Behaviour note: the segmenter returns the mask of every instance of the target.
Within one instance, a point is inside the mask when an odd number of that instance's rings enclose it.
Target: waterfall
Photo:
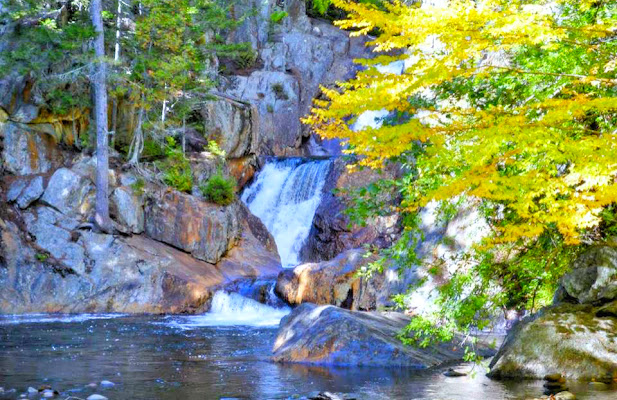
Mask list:
[[[252,185],[245,190],[242,196],[242,201],[249,207],[250,211],[262,221],[274,238],[281,258],[282,266],[286,268],[294,267],[300,263],[299,254],[302,247],[309,234],[315,213],[320,203],[323,189],[331,164],[331,160],[309,160],[297,158],[268,161]]]
[[[169,317],[169,321],[165,325],[188,330],[201,327],[216,326],[244,326],[267,327],[277,326],[282,318],[292,310],[288,307],[276,308],[265,305],[236,293],[230,293],[223,291],[217,291],[213,297],[210,311],[206,314],[191,316]]]

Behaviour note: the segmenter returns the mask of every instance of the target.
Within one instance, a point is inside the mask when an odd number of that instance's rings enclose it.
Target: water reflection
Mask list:
[[[249,399],[286,399],[295,394],[306,395],[315,391],[355,393],[361,399],[466,399],[519,399],[542,395],[541,382],[504,383],[487,380],[480,372],[474,377],[450,378],[443,376],[440,371],[415,371],[407,369],[363,368],[332,368],[292,364],[276,364],[268,361],[276,330],[271,328],[245,327],[196,327],[188,331],[164,324],[170,320],[163,317],[123,317],[102,320],[83,319],[72,322],[31,322],[3,324],[0,316],[0,388],[16,388],[18,392],[4,396],[14,400],[30,386],[37,387],[45,383],[61,391],[64,399],[69,395],[85,398],[95,391],[111,399],[217,399],[221,397],[233,397]],[[590,392],[586,385],[571,387],[579,399],[614,399],[616,392]],[[117,385],[108,389],[86,387],[88,383],[109,380]]]

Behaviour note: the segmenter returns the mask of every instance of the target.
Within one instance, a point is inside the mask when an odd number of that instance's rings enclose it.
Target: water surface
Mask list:
[[[286,399],[294,395],[308,395],[316,391],[355,393],[359,399],[522,399],[542,394],[541,382],[503,383],[489,380],[479,373],[475,377],[447,378],[439,371],[418,371],[399,369],[332,368],[276,364],[269,361],[271,346],[276,335],[276,327],[236,326],[212,326],[212,319],[200,324],[196,317],[135,317],[111,315],[39,316],[0,317],[0,385],[6,389],[14,388],[18,391],[3,398],[16,398],[30,386],[37,387],[45,383],[60,391],[62,399],[72,396],[85,399],[91,393],[100,393],[111,399],[218,399],[222,397],[234,397],[244,399]],[[587,386],[571,387],[580,399],[615,399],[617,392],[589,392]],[[117,385],[110,388],[86,388],[87,383],[110,380]]]

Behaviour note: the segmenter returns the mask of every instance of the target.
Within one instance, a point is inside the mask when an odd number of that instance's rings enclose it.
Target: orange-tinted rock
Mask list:
[[[229,170],[230,175],[236,179],[237,185],[237,189],[240,190],[248,183],[253,179],[257,170],[256,161],[254,157],[246,157],[242,158],[236,159],[231,159],[227,160],[227,163]]]
[[[154,239],[171,245],[187,252],[199,259],[210,263],[215,264],[233,247],[237,240],[240,232],[240,225],[238,219],[238,205],[234,204],[224,207],[203,201],[193,196],[167,189],[155,193],[145,207],[145,229],[146,235]]]
[[[346,251],[330,261],[319,263],[311,263],[303,264],[291,270],[286,270],[280,273],[276,285],[276,292],[283,300],[292,305],[298,305],[304,303],[313,303],[321,305],[333,305],[349,309],[371,310],[376,308],[381,293],[380,289],[384,279],[380,274],[370,279],[362,278],[357,275],[361,267],[367,265],[372,259],[364,258],[365,251],[360,249]]]
[[[8,122],[0,125],[0,135],[3,139],[2,162],[7,171],[17,175],[28,175],[49,172],[62,165],[64,158],[56,139],[53,135],[46,133],[33,130],[30,126]]]

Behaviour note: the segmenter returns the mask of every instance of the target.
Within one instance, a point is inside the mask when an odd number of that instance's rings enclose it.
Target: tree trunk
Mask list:
[[[95,55],[96,59],[95,64],[95,72],[93,81],[95,106],[96,144],[96,191],[95,224],[101,231],[109,233],[113,232],[113,225],[109,216],[108,179],[108,129],[107,100],[106,83],[107,75],[105,58],[104,35],[102,16],[102,0],[93,0],[91,6],[91,17],[96,36],[94,43]]]

